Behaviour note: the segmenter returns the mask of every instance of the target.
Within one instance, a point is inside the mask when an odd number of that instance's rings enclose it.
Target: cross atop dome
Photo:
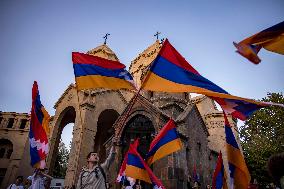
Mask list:
[[[157,31],[155,35],[153,36],[156,36],[157,39],[155,40],[159,40],[159,35],[162,33]]]
[[[104,44],[106,44],[108,36],[111,34],[107,33],[106,34],[103,38],[105,39],[104,42]]]

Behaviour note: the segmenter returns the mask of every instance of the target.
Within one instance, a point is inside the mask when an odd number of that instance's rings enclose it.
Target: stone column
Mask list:
[[[65,178],[65,184],[64,182],[65,187],[71,187],[74,185],[76,186],[78,178],[82,168],[86,163],[88,153],[94,150],[94,141],[97,130],[97,124],[94,120],[94,112],[95,106],[88,103],[80,105],[80,112],[77,113],[73,133],[73,137],[70,155],[69,156],[68,166]]]

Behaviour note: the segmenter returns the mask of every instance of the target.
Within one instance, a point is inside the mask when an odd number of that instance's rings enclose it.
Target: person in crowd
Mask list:
[[[30,188],[31,189],[49,189],[49,187],[48,182],[50,185],[50,180],[53,178],[46,173],[47,169],[36,169],[34,173],[31,177],[32,177],[32,184]]]
[[[108,185],[107,181],[106,174],[110,166],[110,164],[114,159],[116,153],[114,143],[113,144],[110,151],[108,156],[104,163],[100,164],[99,161],[99,156],[97,152],[90,152],[87,157],[87,166],[82,168],[82,170],[79,176],[76,189],[107,189]]]
[[[16,182],[14,184],[8,185],[10,186],[6,189],[24,189],[23,182],[23,176],[19,176],[16,178]]]
[[[193,187],[191,188],[196,189],[200,189],[200,184],[196,181],[195,180]]]
[[[32,181],[32,176],[28,176],[30,177],[27,177],[26,181],[25,179],[24,189],[31,189]]]

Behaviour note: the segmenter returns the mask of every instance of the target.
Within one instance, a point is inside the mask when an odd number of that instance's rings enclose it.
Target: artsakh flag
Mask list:
[[[156,161],[168,155],[181,149],[182,147],[182,143],[178,135],[176,128],[175,122],[171,119],[170,119],[153,140],[150,145],[150,148],[148,154],[146,155],[147,163],[150,165]]]
[[[226,115],[224,112],[225,125],[226,145],[227,153],[229,168],[230,174],[229,172],[230,178],[230,189],[247,189],[249,185],[250,181],[251,178],[247,167],[243,156],[240,150],[238,143],[237,143]]]
[[[36,81],[35,80],[33,85],[32,92],[32,105],[31,114],[30,127],[29,134],[30,148],[31,164],[33,167],[42,169],[45,168],[45,160],[47,156],[48,152],[48,143],[49,127],[49,123],[50,117],[48,113],[45,109],[43,105],[41,104],[40,97],[38,89],[38,86]]]
[[[77,88],[78,90],[89,89],[101,88],[116,89],[131,89],[135,90],[133,79],[129,72],[125,69],[125,65],[117,61],[114,61],[95,56],[77,52],[73,52],[72,55],[73,65],[76,83]]]
[[[142,89],[153,91],[168,92],[189,92],[201,94],[208,96],[217,101],[222,107],[226,112],[231,113],[235,117],[244,120],[255,111],[263,107],[271,105],[271,103],[263,102],[256,101],[251,99],[243,98],[231,95],[226,91],[214,83],[204,77],[197,72],[178,52],[169,42],[170,41],[166,40],[163,45],[159,53],[156,58],[153,62],[143,84],[142,85]],[[274,105],[278,105],[280,104],[272,104]],[[280,106],[284,106],[282,103]]]
[[[233,42],[234,46],[237,48],[237,52],[255,64],[259,64],[262,60],[257,55],[261,48],[265,48],[266,50],[270,51],[284,55],[284,21],[282,22],[277,24],[254,35],[245,39],[242,41],[238,43]]]
[[[160,180],[157,178],[149,167],[137,151],[138,141],[137,139],[134,143],[135,144],[130,144],[129,150],[127,153],[127,157],[125,173],[126,176],[129,177],[136,179],[142,180],[152,185],[154,189],[165,189]]]
[[[221,150],[218,156],[217,163],[213,174],[212,185],[212,189],[228,189],[227,183],[226,180],[226,176],[223,162]]]

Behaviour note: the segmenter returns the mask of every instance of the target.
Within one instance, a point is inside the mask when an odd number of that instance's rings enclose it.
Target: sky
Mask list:
[[[25,113],[30,111],[31,105],[31,89],[34,80],[38,81],[42,104],[46,107],[50,114],[54,116],[53,106],[70,83],[75,83],[71,58],[71,51],[85,52],[102,44],[105,33],[110,33],[107,44],[116,54],[122,63],[128,67],[133,59],[146,48],[156,41],[154,35],[158,30],[163,38],[168,38],[172,45],[204,76],[220,86],[230,93],[238,96],[257,99],[265,97],[268,92],[284,92],[284,56],[261,49],[259,55],[262,61],[259,65],[254,65],[236,53],[232,42],[241,40],[284,20],[284,0],[266,1],[262,0],[240,1],[225,0],[207,1],[185,0],[178,1],[162,0],[146,1],[120,0],[97,1],[91,0],[78,1],[72,0],[49,1],[27,0],[0,0],[0,85],[1,89],[0,96],[0,111]]]

